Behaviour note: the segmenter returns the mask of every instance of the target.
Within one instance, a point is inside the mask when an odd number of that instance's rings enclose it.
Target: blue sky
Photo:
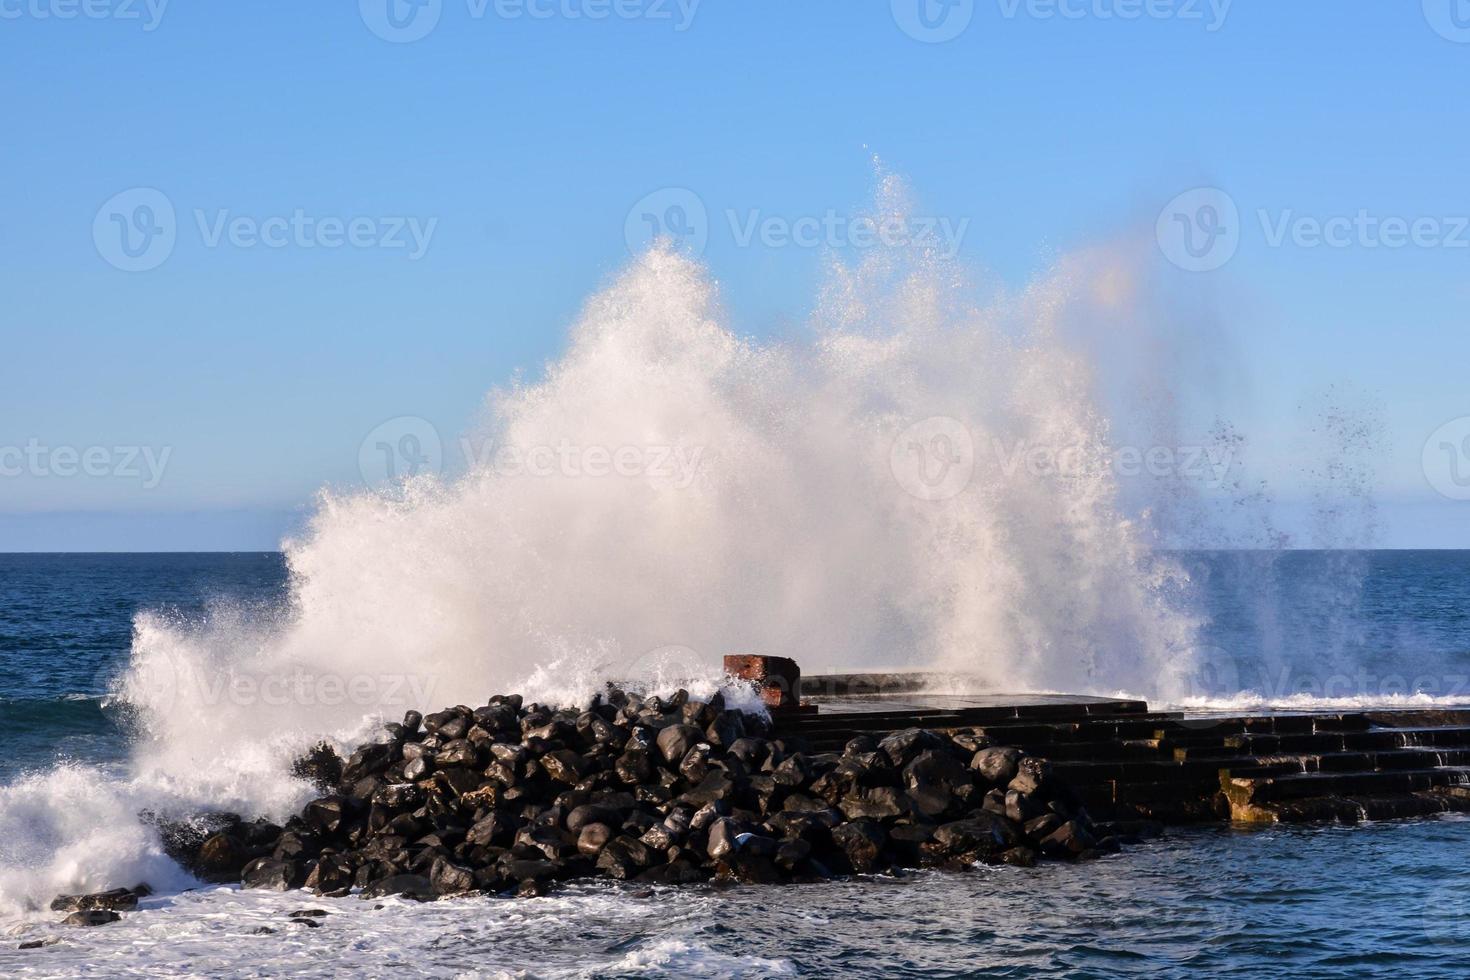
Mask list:
[[[1063,252],[1154,230],[1168,202],[1194,188],[1218,188],[1240,216],[1220,267],[1190,272],[1162,262],[1171,292],[1206,305],[1220,322],[1229,369],[1223,406],[1254,441],[1287,513],[1309,494],[1284,461],[1310,424],[1302,409],[1335,385],[1378,407],[1384,428],[1373,483],[1389,546],[1470,546],[1459,470],[1426,473],[1425,455],[1470,472],[1470,246],[1469,3],[1222,0],[921,0],[840,0],[429,0],[416,16],[406,0],[324,4],[117,0],[0,0],[0,72],[7,98],[0,270],[5,377],[0,404],[0,550],[268,549],[305,510],[316,487],[359,483],[359,446],[385,418],[421,416],[452,437],[472,422],[488,388],[555,356],[581,303],[629,259],[624,229],[635,203],[662,188],[691,188],[711,215],[706,256],[740,329],[757,336],[789,333],[810,310],[822,250],[737,240],[724,212],[792,218],[851,212],[871,195],[873,153],[911,181],[927,214],[968,221],[959,256],[1019,287]],[[143,228],[161,228],[152,188],[175,210],[172,245],[162,260]],[[1215,198],[1193,198],[1180,211],[1202,237]],[[114,215],[131,222],[138,258],[119,251]],[[1416,239],[1392,248],[1396,220]],[[1330,226],[1335,244],[1318,242],[1314,225]]]

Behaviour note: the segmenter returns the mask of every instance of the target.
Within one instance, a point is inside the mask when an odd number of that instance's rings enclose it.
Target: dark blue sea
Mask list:
[[[312,898],[334,913],[323,928],[281,927],[289,898],[171,880],[128,814],[168,788],[126,782],[134,728],[125,709],[105,697],[128,660],[135,618],[141,611],[195,623],[222,605],[277,611],[288,600],[286,568],[278,554],[0,556],[0,889],[17,932],[30,938],[58,931],[24,910],[24,902],[100,856],[163,887],[147,904],[155,910],[106,929],[67,933],[59,945],[24,953],[0,947],[0,975],[401,975],[420,976],[1170,976],[1459,977],[1470,975],[1470,821],[1452,818],[1326,829],[1184,830],[1092,865],[871,879],[817,886],[649,893],[590,883],[550,899],[524,903],[477,899],[414,907]],[[1470,702],[1470,552],[1228,553],[1181,555],[1200,591],[1209,669],[1195,692],[1201,704]],[[267,922],[278,930],[268,937],[251,931]]]

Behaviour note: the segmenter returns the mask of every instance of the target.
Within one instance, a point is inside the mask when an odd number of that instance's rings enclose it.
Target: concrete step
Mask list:
[[[1303,773],[1262,777],[1240,776],[1232,772],[1224,782],[1232,803],[1261,804],[1315,796],[1363,796],[1405,794],[1427,791],[1439,787],[1470,786],[1470,767],[1445,767],[1426,769],[1329,773]]]

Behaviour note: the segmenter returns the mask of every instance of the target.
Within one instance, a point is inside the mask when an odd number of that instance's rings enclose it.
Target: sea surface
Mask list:
[[[122,923],[96,930],[63,930],[45,915],[9,920],[0,963],[2,976],[266,976],[751,976],[1182,976],[1463,977],[1470,952],[1470,820],[1446,818],[1345,828],[1180,830],[1095,864],[869,878],[821,885],[652,890],[592,882],[541,900],[467,899],[419,905],[242,892],[217,886],[164,888]],[[285,560],[277,553],[230,555],[0,555],[0,827],[0,867],[24,873],[23,807],[66,809],[82,798],[73,784],[127,769],[133,728],[126,708],[106,701],[107,691],[128,660],[135,616],[141,612],[196,622],[221,606],[275,610],[288,600]],[[1197,693],[1206,704],[1470,702],[1470,552],[1375,552],[1371,553],[1203,553],[1179,556],[1201,590],[1210,668]],[[290,924],[285,913],[304,906],[328,910],[319,929]],[[61,936],[57,945],[19,952],[18,941]]]

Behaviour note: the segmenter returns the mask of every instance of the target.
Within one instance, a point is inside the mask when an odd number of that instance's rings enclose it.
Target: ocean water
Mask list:
[[[85,847],[142,848],[126,871],[153,880],[160,892],[121,924],[93,930],[62,930],[49,912],[9,915],[0,973],[18,976],[273,975],[474,976],[1258,976],[1268,974],[1357,977],[1462,976],[1470,945],[1470,873],[1463,868],[1470,821],[1451,818],[1326,829],[1183,829],[1095,864],[869,878],[814,886],[645,890],[594,882],[539,901],[472,899],[422,905],[245,892],[158,874],[161,859],[134,840],[82,832]],[[160,785],[138,775],[138,718],[105,697],[132,657],[135,621],[143,614],[194,620],[245,607],[264,617],[290,602],[282,555],[0,555],[0,829],[0,884],[23,892],[38,878],[59,888],[67,871],[84,871],[88,855],[75,852],[58,860],[18,820],[58,830],[37,808],[97,806],[91,783],[104,778],[121,786],[106,803],[124,807],[160,797]],[[1201,553],[1180,556],[1193,575],[1208,582],[1210,638],[1248,678],[1275,666],[1269,633],[1276,630],[1298,688],[1331,676],[1312,667],[1357,657],[1368,680],[1363,690],[1327,692],[1371,704],[1417,694],[1454,701],[1453,677],[1470,667],[1470,624],[1465,617],[1470,552],[1379,552],[1352,555]],[[1351,625],[1324,632],[1319,606],[1302,600],[1348,568],[1354,598],[1337,612]],[[1261,614],[1261,584],[1269,572],[1287,588],[1270,615]],[[1442,686],[1425,692],[1393,690],[1394,675],[1417,672]],[[290,924],[286,913],[303,906],[329,910],[319,929]],[[15,943],[60,935],[56,946],[18,952]],[[1409,647],[1412,666],[1393,655]]]

